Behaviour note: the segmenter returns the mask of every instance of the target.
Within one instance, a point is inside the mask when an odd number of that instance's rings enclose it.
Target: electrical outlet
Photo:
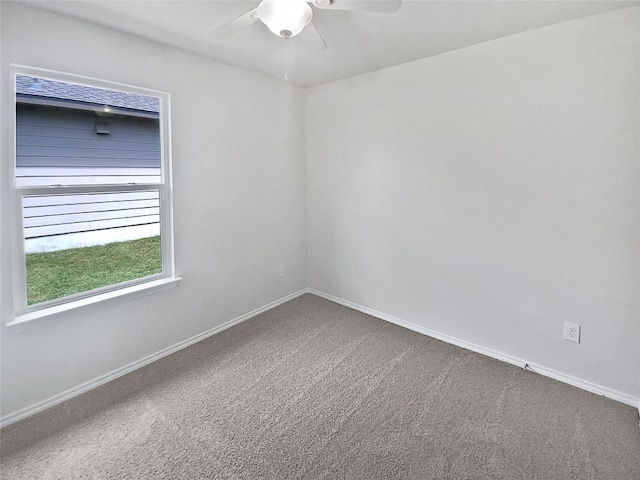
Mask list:
[[[278,272],[279,276],[281,277],[286,275],[286,264],[280,264]]]
[[[570,322],[564,322],[564,339],[570,341],[577,343],[580,343],[580,332],[581,326],[578,324]]]

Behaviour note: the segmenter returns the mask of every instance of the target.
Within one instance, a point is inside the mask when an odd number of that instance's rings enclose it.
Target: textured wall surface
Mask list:
[[[308,221],[309,287],[434,331],[638,398],[640,302],[639,66],[638,8],[632,8],[546,27],[309,90],[307,100]],[[582,344],[563,340],[563,321],[582,324]]]
[[[171,93],[176,271],[184,280],[173,290],[98,309],[82,310],[19,332],[2,326],[2,415],[10,414],[115,370],[298,291],[306,285],[304,122],[304,91],[292,86],[91,24],[9,2],[1,2],[3,126],[12,108],[7,68],[10,63],[57,70]],[[10,199],[3,183],[1,221],[1,313],[3,325],[12,320],[12,271],[10,253]],[[2,154],[2,182],[9,181],[10,158]],[[286,263],[286,276],[278,277],[278,266]],[[2,145],[8,145],[7,129],[3,129]]]

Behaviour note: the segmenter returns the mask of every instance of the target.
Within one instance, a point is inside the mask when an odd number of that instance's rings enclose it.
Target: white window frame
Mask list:
[[[11,164],[9,181],[11,185],[12,262],[13,268],[14,318],[6,325],[14,326],[59,315],[76,309],[155,292],[174,287],[181,278],[175,276],[173,221],[173,205],[170,118],[170,93],[73,74],[27,66],[11,64],[10,69],[12,90],[11,103],[11,118],[9,132],[9,160]],[[157,97],[160,103],[159,120],[161,151],[161,179],[159,183],[137,184],[115,184],[25,187],[16,185],[16,75],[44,78],[94,87],[128,92]],[[27,306],[26,271],[22,203],[22,197],[29,195],[40,195],[84,193],[141,191],[152,190],[159,192],[160,204],[160,233],[161,239],[162,273]]]

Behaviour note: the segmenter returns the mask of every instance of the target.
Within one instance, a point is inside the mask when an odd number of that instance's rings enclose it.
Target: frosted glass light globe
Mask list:
[[[258,7],[258,17],[274,34],[285,37],[290,37],[299,34],[311,21],[313,14],[312,10],[305,0],[263,0]]]

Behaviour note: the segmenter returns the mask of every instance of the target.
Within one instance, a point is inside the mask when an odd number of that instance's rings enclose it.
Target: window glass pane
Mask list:
[[[162,259],[160,235],[160,213],[159,190],[62,195],[31,195],[23,197],[23,216],[26,260],[27,304],[30,305],[66,296],[162,273]]]
[[[162,258],[161,219],[163,183],[160,120],[160,99],[154,96],[32,76],[16,74],[16,114],[15,185],[21,202],[19,206],[22,219],[27,306],[162,275],[167,260]]]
[[[104,184],[159,183],[161,179],[161,155],[159,121],[159,100],[153,97],[50,80],[16,75],[16,186],[29,186]]]

